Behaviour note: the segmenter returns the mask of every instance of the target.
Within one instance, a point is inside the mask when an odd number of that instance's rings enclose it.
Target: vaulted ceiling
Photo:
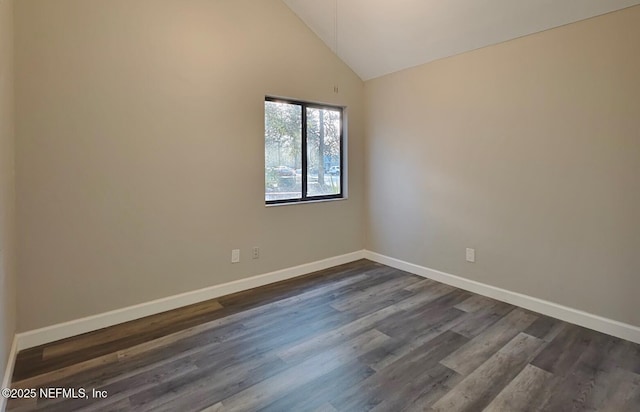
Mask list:
[[[438,59],[545,30],[635,5],[640,4],[640,0],[282,0],[335,52],[337,37],[337,55],[364,80],[373,78]]]

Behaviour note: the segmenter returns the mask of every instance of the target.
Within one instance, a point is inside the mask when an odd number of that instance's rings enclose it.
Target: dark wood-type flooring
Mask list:
[[[13,388],[85,388],[90,399],[54,399],[9,400],[8,410],[85,411],[368,411],[612,411],[640,411],[640,345],[605,335],[375,263],[363,260],[313,274],[236,294],[20,352],[13,377]],[[91,399],[94,388],[108,393],[106,399]]]

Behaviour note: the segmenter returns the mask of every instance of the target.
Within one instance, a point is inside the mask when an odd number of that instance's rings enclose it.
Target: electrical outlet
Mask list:
[[[231,262],[234,263],[239,263],[240,261],[240,250],[238,249],[233,249],[232,252]]]
[[[259,259],[260,255],[260,251],[259,247],[253,247],[252,250],[252,259]]]
[[[474,263],[475,261],[475,249],[470,248],[466,248],[466,261]]]

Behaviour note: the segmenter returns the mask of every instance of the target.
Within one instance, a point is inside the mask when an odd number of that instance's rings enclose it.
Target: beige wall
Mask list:
[[[13,0],[0,0],[0,380],[4,373],[15,330],[16,307],[15,298],[15,217],[14,128],[14,93],[13,70]]]
[[[366,134],[367,249],[397,258],[640,326],[640,252],[640,7],[636,7],[435,62],[370,81],[365,84]],[[477,263],[465,263],[465,247],[475,247]]]
[[[16,7],[16,84],[19,305],[19,330],[23,331],[361,249],[364,245],[373,251],[640,326],[636,293],[640,288],[640,229],[640,57],[637,52],[640,35],[640,6],[432,63],[367,82],[363,85],[279,0],[55,0],[21,0]],[[348,201],[265,208],[263,204],[263,98],[266,93],[349,106],[349,197]],[[3,180],[12,167],[11,132],[3,133]],[[2,125],[11,125],[10,87],[3,89]],[[464,247],[476,247],[477,263],[464,262]],[[231,248],[242,248],[242,263],[229,263]],[[4,331],[12,331],[12,310],[5,310]],[[259,261],[248,259],[253,245],[263,249]],[[340,83],[340,95],[332,93],[336,77]],[[11,178],[6,180],[8,194],[13,190]],[[10,200],[4,216],[12,214]]]
[[[362,83],[280,0],[108,0],[20,0],[16,5],[16,51],[17,169],[19,244],[19,330],[23,331],[362,249],[363,245],[363,180]],[[264,208],[263,100],[266,93],[349,106],[349,200],[336,202]],[[232,248],[242,249],[242,263],[231,265],[230,256]],[[250,247],[261,246],[260,260],[250,260]],[[340,94],[333,94],[333,83],[340,78]]]

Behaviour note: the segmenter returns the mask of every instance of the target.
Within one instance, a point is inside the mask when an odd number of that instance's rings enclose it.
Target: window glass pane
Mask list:
[[[308,107],[307,112],[307,149],[308,161],[307,196],[323,196],[340,194],[341,172],[340,152],[341,114],[340,110],[314,108]]]
[[[301,135],[302,125],[302,109],[300,105],[279,102],[265,101],[265,201],[275,200],[298,199],[302,197],[301,169],[302,165],[302,139]]]

